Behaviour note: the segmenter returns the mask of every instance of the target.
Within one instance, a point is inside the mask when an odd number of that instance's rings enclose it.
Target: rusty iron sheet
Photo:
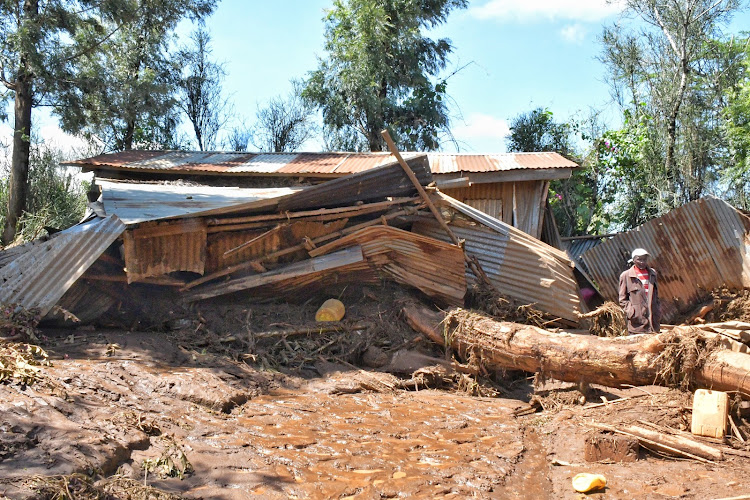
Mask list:
[[[707,197],[687,204],[630,231],[618,234],[583,253],[581,257],[602,295],[609,300],[618,301],[619,274],[629,267],[628,263],[633,248],[645,248],[651,255],[651,266],[657,270],[659,295],[662,307],[662,321],[669,322],[707,298],[713,289],[723,286],[736,289],[750,286],[750,219],[732,206],[717,198]]]
[[[178,174],[239,175],[333,176],[341,176],[373,169],[396,159],[388,152],[355,153],[351,152],[293,153],[200,152],[129,151],[96,156],[65,163],[63,165],[79,167],[86,171],[131,171]],[[460,172],[481,173],[536,169],[574,169],[578,165],[554,152],[532,152],[527,153],[478,154],[427,153],[433,174],[448,174]],[[416,152],[402,152],[402,156],[407,159],[421,154]]]
[[[188,271],[203,275],[205,270],[207,233],[205,221],[201,219],[187,219],[164,223],[146,223],[134,229],[127,230],[123,235],[123,246],[127,278],[128,283],[136,282],[145,278],[159,276],[177,271]]]
[[[193,216],[212,217],[247,215],[262,212],[279,212],[344,206],[360,202],[379,201],[389,197],[411,196],[416,193],[416,189],[400,165],[394,162],[380,167],[325,182],[273,200],[267,200],[263,203],[253,202],[192,214]],[[422,185],[426,185],[433,181],[426,156],[420,155],[406,161]],[[271,201],[274,206],[268,206]]]
[[[398,162],[393,162],[382,166],[323,183],[294,194],[280,200],[278,207],[280,211],[286,211],[341,206],[352,203],[378,200],[388,197],[410,196],[416,194],[416,189]],[[406,160],[421,185],[426,185],[433,181],[426,155],[419,155]]]
[[[310,255],[320,255],[353,245],[359,245],[365,258],[387,277],[399,283],[418,289],[442,305],[463,307],[466,288],[463,251],[455,245],[447,244],[442,241],[388,226],[374,226],[360,230],[313,251]]]
[[[0,269],[0,303],[16,303],[26,308],[39,308],[43,316],[47,314],[73,284],[125,230],[125,224],[114,215],[103,219],[96,219],[70,228],[54,235],[47,241],[34,245],[27,251]]]
[[[449,207],[476,221],[480,226],[460,226],[452,223],[451,229],[458,238],[465,240],[466,254],[477,257],[482,268],[498,291],[524,304],[532,304],[541,311],[577,324],[581,306],[573,265],[565,253],[534,238],[526,233],[480,211],[457,201],[443,194],[439,194],[438,199],[441,205]],[[412,231],[445,241],[450,241],[443,229],[433,220],[427,219],[414,224]],[[471,280],[475,278],[467,268]]]
[[[349,220],[344,218],[327,223],[310,221],[302,221],[278,225],[274,227],[260,230],[246,231],[231,231],[208,234],[206,272],[210,273],[237,264],[262,257],[282,249],[301,244],[305,238],[313,239],[342,230]],[[288,255],[282,259],[276,258],[265,263],[286,262],[306,256],[304,249],[297,253]],[[253,243],[242,248],[239,247],[249,242]]]

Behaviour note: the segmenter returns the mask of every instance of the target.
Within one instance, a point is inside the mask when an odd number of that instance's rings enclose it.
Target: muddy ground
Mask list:
[[[519,373],[494,374],[481,381],[441,371],[441,352],[409,330],[395,314],[395,302],[372,307],[372,293],[365,290],[349,302],[348,322],[368,321],[368,327],[339,334],[289,336],[258,341],[252,332],[298,328],[300,318],[315,313],[315,304],[231,307],[184,311],[171,319],[170,327],[147,332],[109,329],[43,330],[41,342],[53,361],[35,384],[0,383],[0,498],[54,498],[67,488],[69,498],[204,498],[208,499],[277,498],[501,498],[535,499],[726,498],[750,494],[750,458],[735,455],[715,464],[669,458],[642,449],[633,463],[591,463],[584,459],[584,444],[594,422],[614,425],[647,421],[674,428],[690,428],[690,394],[659,387],[589,390],[586,404],[576,387],[550,382],[535,390],[529,377]],[[579,472],[603,473],[608,482],[605,491],[586,495],[574,492],[570,479]],[[520,417],[532,397],[545,409]],[[610,401],[627,396],[624,402],[595,406],[604,397]],[[411,354],[385,365],[395,352]]]

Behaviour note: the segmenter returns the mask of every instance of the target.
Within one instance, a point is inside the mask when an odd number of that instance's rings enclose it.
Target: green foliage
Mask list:
[[[742,68],[742,75],[737,85],[726,92],[728,101],[727,105],[723,110],[723,116],[725,120],[725,128],[728,139],[728,152],[732,162],[729,168],[724,171],[724,179],[729,189],[729,198],[736,205],[746,210],[750,208],[750,53],[746,53]],[[750,39],[746,39],[745,43],[750,43]]]
[[[195,135],[195,141],[200,151],[216,149],[217,137],[220,130],[227,122],[231,114],[230,103],[222,95],[222,86],[225,75],[223,66],[211,60],[210,36],[204,29],[198,29],[191,36],[191,45],[182,47],[176,55],[174,65],[179,77],[177,81],[177,104],[190,121]]]
[[[602,139],[616,145],[617,153],[598,150],[599,159],[612,168],[610,175],[620,180],[618,196],[610,207],[613,221],[619,229],[626,229],[704,195],[717,193],[719,176],[733,165],[723,124],[722,110],[726,105],[726,92],[736,86],[740,73],[738,64],[747,48],[746,44],[722,39],[720,29],[740,7],[736,0],[697,0],[658,2],[651,0],[627,0],[625,18],[638,17],[638,22],[620,23],[605,30],[602,37],[603,49],[602,61],[607,65],[613,95],[626,113],[626,122],[619,131],[611,131]]]
[[[76,59],[69,72],[69,78],[54,80],[56,98],[54,110],[60,116],[63,129],[72,133],[80,132],[103,143],[106,150],[126,150],[134,148],[159,149],[180,149],[183,145],[183,140],[176,131],[179,121],[174,94],[178,81],[167,50],[173,38],[172,31],[180,20],[186,17],[199,18],[213,10],[214,0],[172,0],[165,2],[138,0],[129,4],[126,19],[102,19],[102,28],[112,34],[97,45],[97,50],[86,51]],[[92,35],[79,29],[75,35],[83,40],[90,39]]]
[[[444,23],[452,10],[466,7],[468,0],[336,0],[326,19],[326,44],[327,58],[319,60],[319,68],[310,74],[302,96],[322,110],[331,145],[359,145],[364,141],[372,152],[387,148],[380,132],[387,127],[399,148],[411,150],[436,150],[443,136],[449,135],[449,118],[446,103],[447,82],[437,77],[445,67],[452,48],[450,40],[444,38],[436,40],[423,36],[423,31]],[[354,141],[350,140],[356,135],[363,139]]]
[[[59,163],[67,158],[61,151],[43,144],[34,144],[31,152],[29,172],[29,191],[27,208],[19,221],[19,232],[16,239],[24,242],[33,240],[44,234],[46,228],[65,229],[78,223],[84,215],[86,208],[86,193],[89,185],[77,181],[72,173],[59,166]],[[4,223],[7,209],[8,175],[4,174],[0,190],[0,223]]]
[[[572,140],[574,125],[567,123],[555,123],[553,112],[546,108],[540,107],[526,113],[521,113],[511,120],[510,129],[510,134],[507,138],[507,149],[511,152],[557,152],[564,155],[571,155],[573,151]]]
[[[313,136],[317,129],[313,121],[314,111],[313,107],[301,97],[302,86],[300,82],[292,81],[293,88],[286,98],[280,97],[273,97],[265,107],[258,107],[256,117],[257,121],[250,141],[261,151],[278,152],[287,152],[296,151],[305,141]]]

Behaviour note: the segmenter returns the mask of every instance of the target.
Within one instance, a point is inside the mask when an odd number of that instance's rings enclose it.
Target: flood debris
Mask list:
[[[534,198],[536,213],[511,215],[538,230],[532,235],[488,213],[494,200],[453,198],[436,187],[426,155],[402,157],[394,149],[396,161],[327,181],[233,193],[229,188],[104,180],[99,185],[132,201],[135,192],[146,195],[154,207],[130,203],[121,213],[112,198],[100,200],[88,222],[20,250],[0,255],[0,296],[10,301],[0,325],[0,388],[23,395],[25,407],[13,408],[14,426],[0,422],[0,431],[22,445],[0,447],[0,468],[35,446],[29,415],[62,413],[68,420],[99,419],[85,428],[87,439],[105,425],[115,438],[101,454],[94,444],[69,464],[55,454],[54,474],[35,485],[41,497],[109,498],[173,498],[146,484],[175,485],[200,497],[204,474],[217,484],[238,465],[232,458],[212,477],[216,449],[252,457],[242,472],[260,495],[268,492],[263,478],[278,471],[278,498],[320,490],[309,464],[344,474],[379,478],[325,490],[349,497],[364,491],[390,498],[410,489],[392,482],[422,476],[420,495],[467,493],[479,477],[483,493],[499,491],[500,483],[513,472],[536,431],[568,413],[586,417],[567,419],[585,428],[588,438],[560,466],[569,468],[582,461],[636,463],[640,447],[709,464],[749,455],[746,400],[750,398],[750,328],[744,254],[737,253],[750,227],[744,215],[715,199],[702,200],[631,234],[615,235],[583,256],[588,271],[581,275],[565,253],[540,241],[542,204]],[[626,336],[623,311],[611,300],[590,311],[583,292],[596,285],[607,299],[609,280],[633,241],[654,250],[663,295],[677,297],[669,313],[691,325],[671,324],[655,335]],[[66,375],[39,393],[21,394],[38,376],[49,355],[36,343],[36,323],[42,319],[75,330],[50,347],[57,361],[77,353],[77,363],[101,377],[91,386]],[[688,391],[702,388],[726,391],[731,401],[721,447],[681,434],[695,410],[683,400]],[[358,442],[358,454],[327,457],[334,442],[322,442],[320,411],[337,411],[346,400],[345,423],[360,432],[363,424],[384,426]],[[419,444],[405,445],[399,471],[366,448],[382,437],[383,456],[401,440],[436,430],[435,443],[455,443],[461,459],[484,472],[475,475]],[[707,265],[709,278],[694,290],[676,278],[676,264],[704,258],[710,243],[727,251]],[[505,427],[478,423],[488,413],[481,402],[503,410],[515,427],[502,439],[519,445],[507,450],[493,433],[476,433],[474,426],[494,430]],[[450,420],[431,430],[419,416],[449,393],[466,400],[446,407]],[[613,419],[619,408],[639,415],[645,407],[672,426]],[[150,398],[179,403],[180,412],[164,417],[164,406],[141,412],[138,401]],[[114,475],[94,481],[94,473],[81,474],[92,455]],[[133,346],[158,338],[170,345],[146,357]],[[703,246],[682,245],[682,232],[705,231]],[[78,428],[65,420],[65,438],[74,454]],[[398,427],[387,421],[396,406],[408,416]],[[680,393],[655,395],[640,386],[679,388]],[[342,424],[332,417],[331,436],[345,444],[351,436],[335,434]],[[100,331],[102,326],[119,328],[117,337]],[[110,416],[109,408],[121,403],[126,410]],[[469,396],[474,417],[464,418]],[[288,431],[301,420],[311,427]],[[362,415],[362,405],[373,408],[371,415]],[[60,438],[39,434],[44,443]],[[91,408],[76,402],[96,399]],[[497,403],[512,393],[513,403]]]
[[[404,313],[410,325],[434,341],[452,349],[465,359],[473,356],[490,369],[516,369],[551,377],[562,381],[594,383],[615,388],[623,384],[640,385],[659,384],[686,388],[696,386],[738,392],[750,398],[750,355],[718,348],[714,335],[705,336],[695,327],[676,327],[671,331],[653,335],[606,338],[563,332],[553,332],[533,326],[498,321],[475,312],[455,309],[445,313],[436,313],[422,306],[405,306]]]

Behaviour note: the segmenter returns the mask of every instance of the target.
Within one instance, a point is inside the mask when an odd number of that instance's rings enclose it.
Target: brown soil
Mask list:
[[[690,394],[656,387],[621,390],[589,389],[587,404],[581,405],[583,396],[573,385],[550,382],[534,391],[531,380],[517,374],[494,374],[478,382],[484,393],[467,383],[467,378],[439,371],[441,353],[409,329],[395,314],[402,292],[390,288],[383,290],[356,290],[343,295],[349,328],[342,331],[261,338],[259,334],[275,330],[303,330],[319,304],[227,304],[190,310],[173,308],[169,321],[156,321],[158,332],[93,329],[43,331],[42,343],[53,362],[34,385],[0,384],[0,498],[201,498],[212,499],[271,498],[470,498],[577,499],[585,496],[574,491],[570,479],[579,472],[604,473],[608,482],[605,492],[584,495],[593,498],[731,498],[750,492],[749,458],[734,455],[715,465],[658,456],[642,449],[634,463],[586,463],[583,445],[595,422],[615,425],[643,420],[678,429],[690,425]],[[392,359],[384,368],[406,374],[402,377],[358,366],[380,366]],[[631,400],[592,407],[587,405],[628,396]],[[521,416],[531,398],[540,411]],[[746,433],[748,415],[734,414]],[[416,361],[432,360],[433,367],[412,366]],[[469,396],[473,391],[502,397]]]

